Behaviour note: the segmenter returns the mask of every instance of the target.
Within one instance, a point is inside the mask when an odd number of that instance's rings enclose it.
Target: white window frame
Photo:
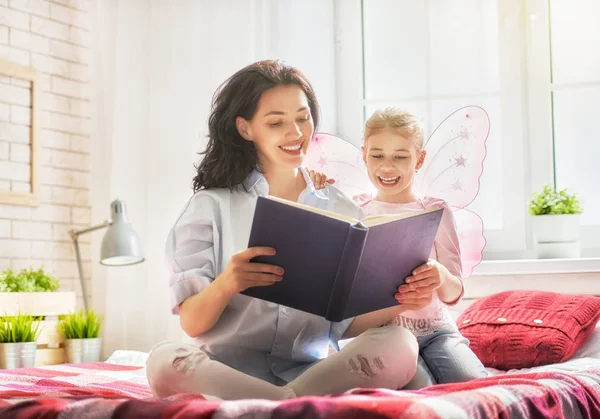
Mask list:
[[[581,86],[559,86],[552,83],[550,66],[551,58],[550,13],[548,0],[526,0],[526,8],[528,73],[529,121],[530,168],[530,191],[538,191],[546,184],[555,185],[555,171],[554,162],[552,94],[556,89]],[[600,226],[581,226],[581,238],[582,256],[600,256]],[[600,86],[600,83],[585,83],[586,86]]]
[[[500,62],[508,63],[500,71],[503,95],[502,103],[505,170],[503,180],[504,204],[504,230],[486,230],[486,259],[507,259],[532,257],[534,245],[531,228],[531,219],[526,210],[532,192],[540,190],[545,184],[555,184],[553,134],[552,92],[560,87],[551,83],[550,62],[551,61],[548,0],[503,0],[499,2]],[[337,134],[360,146],[364,117],[363,106],[374,102],[364,100],[362,17],[362,0],[335,0],[335,15]],[[582,256],[600,256],[600,226],[581,226]],[[386,98],[385,102],[409,98]]]
[[[502,0],[499,7],[500,41],[500,49],[501,61],[510,63],[500,70],[502,94],[501,103],[503,118],[503,152],[506,169],[503,173],[504,217],[502,230],[486,230],[486,258],[517,258],[524,254],[531,246],[526,203],[530,193],[530,176],[525,164],[528,158],[528,149],[526,145],[526,133],[527,121],[525,117],[527,104],[525,90],[525,83],[527,71],[523,48],[515,48],[514,45],[521,45],[525,35],[524,14],[524,6],[520,0]],[[363,100],[364,82],[363,75],[362,0],[335,0],[337,98],[337,134],[357,145],[360,145],[364,119],[363,110],[365,105],[374,102]],[[388,103],[395,100],[405,100],[410,98],[387,98],[380,103]]]

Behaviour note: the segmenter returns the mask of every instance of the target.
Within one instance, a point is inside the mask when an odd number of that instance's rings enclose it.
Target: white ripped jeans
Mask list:
[[[279,386],[241,372],[212,359],[204,352],[193,345],[169,342],[157,345],[151,352],[147,361],[147,377],[153,395],[158,398],[165,398],[178,393],[199,394],[214,396],[224,400],[231,400],[255,398],[277,400],[310,395],[338,394],[354,388],[376,388],[399,389],[405,386],[413,377],[417,368],[418,346],[417,341],[411,332],[404,328],[391,325],[371,329],[349,342],[342,350],[318,362],[285,386]]]

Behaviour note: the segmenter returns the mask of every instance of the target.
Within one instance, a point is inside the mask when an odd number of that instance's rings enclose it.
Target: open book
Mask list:
[[[278,265],[284,269],[283,280],[270,286],[248,288],[243,294],[318,315],[332,321],[339,321],[365,313],[397,305],[394,295],[414,269],[428,261],[441,219],[443,209],[433,209],[396,215],[371,216],[360,220],[323,210],[269,196],[258,198],[248,246],[268,246],[276,249],[277,255],[256,258],[252,261]]]

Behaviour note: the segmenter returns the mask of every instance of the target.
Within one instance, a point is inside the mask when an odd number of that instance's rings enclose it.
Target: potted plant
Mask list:
[[[0,292],[55,292],[59,287],[59,281],[41,267],[37,270],[29,269],[23,269],[18,272],[16,272],[9,268],[0,273]]]
[[[19,313],[15,315],[0,317],[0,368],[4,369],[25,368],[30,368],[35,366],[35,357],[37,346],[36,339],[38,335],[40,324],[32,315]]]
[[[576,258],[580,256],[580,216],[582,209],[577,195],[569,192],[565,189],[558,191],[550,185],[545,185],[541,191],[533,194],[529,204],[529,212],[532,217],[533,232],[536,244],[536,253],[538,258]]]
[[[76,305],[76,297],[74,291],[59,291],[59,281],[48,271],[43,267],[38,267],[18,270],[6,269],[0,272],[0,316],[14,315],[19,312],[27,313],[39,321],[39,332],[36,339],[37,347],[35,358],[36,366],[52,365],[65,362],[65,352],[62,337],[57,330],[58,316],[74,312]]]
[[[99,333],[103,318],[90,309],[86,311],[81,311],[64,316],[59,322],[59,332],[65,337],[65,346],[67,357],[67,362],[72,363],[97,362],[100,360],[101,346],[101,340]]]

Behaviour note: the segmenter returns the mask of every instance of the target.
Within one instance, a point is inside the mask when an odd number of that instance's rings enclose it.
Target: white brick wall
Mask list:
[[[31,158],[31,148],[26,145],[15,143],[10,143],[10,160],[14,162],[23,163],[29,163]]]
[[[14,144],[12,144],[7,142],[0,142],[0,160],[9,160],[10,152],[10,146]]]
[[[57,276],[63,290],[75,290],[82,304],[72,241],[68,235],[69,228],[80,228],[92,223],[89,199],[90,160],[89,151],[89,48],[91,41],[88,10],[92,0],[0,0],[0,58],[36,68],[40,73],[41,94],[39,99],[40,115],[41,171],[40,206],[35,208],[0,205],[0,270],[10,267],[16,269],[43,266]],[[0,189],[24,190],[28,188],[30,155],[29,140],[30,91],[27,84],[0,76]],[[85,273],[89,277],[91,266],[90,236],[85,235],[80,238]],[[88,294],[92,288],[88,283]]]

